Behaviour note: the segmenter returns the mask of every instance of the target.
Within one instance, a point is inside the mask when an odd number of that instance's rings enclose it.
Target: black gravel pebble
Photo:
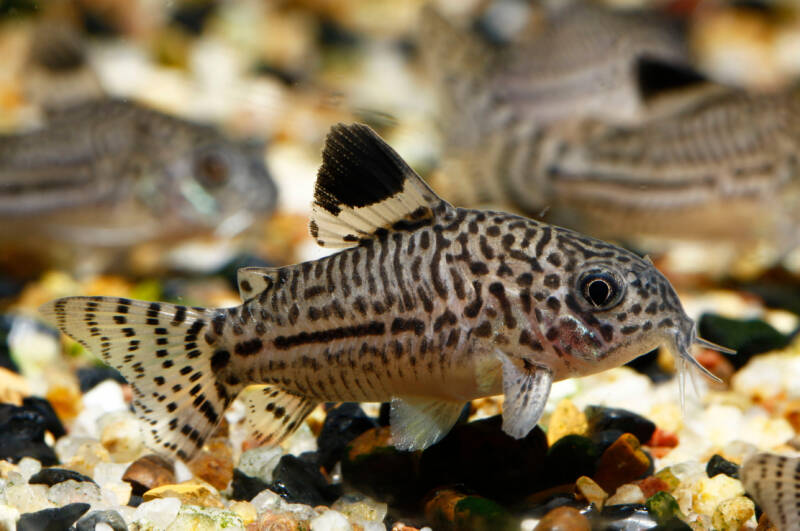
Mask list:
[[[601,454],[599,447],[589,438],[577,435],[568,435],[556,441],[547,453],[546,464],[543,476],[547,487],[571,483],[581,476],[593,476],[596,469],[597,462]]]
[[[390,427],[382,427],[369,430],[349,443],[342,457],[341,464],[343,480],[350,487],[369,496],[387,503],[394,508],[405,508],[418,509],[418,503],[425,492],[419,482],[418,471],[419,453],[401,451],[396,449],[391,442]]]
[[[108,380],[112,380],[122,384],[127,383],[118,370],[111,367],[103,366],[94,366],[92,367],[85,367],[77,369],[77,375],[81,392],[85,393],[104,381]]]
[[[255,478],[247,475],[238,469],[233,469],[232,492],[232,499],[236,500],[251,501],[257,494],[270,487],[271,485],[258,478]]]
[[[792,338],[790,335],[784,335],[765,322],[757,319],[744,320],[727,318],[710,314],[703,314],[698,323],[699,336],[737,351],[736,355],[726,357],[737,370],[745,365],[752,356],[769,351],[779,349],[788,345]]]
[[[199,0],[201,1],[180,2],[172,13],[170,17],[172,24],[181,28],[195,36],[199,36],[203,31],[210,17],[215,11],[219,4],[214,0]]]
[[[13,317],[8,315],[0,315],[0,367],[2,367],[15,372],[19,373],[19,368],[10,356],[10,349],[8,345],[8,337],[13,321]]]
[[[127,531],[127,527],[123,518],[117,511],[109,510],[104,511],[94,511],[79,520],[76,525],[76,531],[94,531],[97,524],[104,523],[110,526],[113,531]]]
[[[637,437],[642,444],[647,443],[655,430],[655,424],[651,421],[642,416],[624,409],[614,408],[609,408],[601,406],[589,406],[585,409],[590,433],[595,433],[606,430],[619,430],[623,432],[630,433]]]
[[[536,427],[523,439],[515,439],[502,432],[502,419],[499,415],[455,426],[445,438],[422,453],[419,466],[423,484],[428,488],[457,484],[481,496],[503,503],[514,502],[535,490],[537,481],[542,476],[547,450],[547,439],[541,428]]]
[[[58,439],[66,434],[66,430],[49,401],[44,398],[35,396],[23,398],[23,407],[36,412],[41,415],[45,422],[44,426],[45,430],[50,431],[54,438]]]
[[[17,524],[17,531],[64,531],[69,529],[91,506],[86,503],[72,503],[59,508],[46,509],[36,512],[23,514]]]
[[[74,480],[80,482],[88,481],[89,482],[95,483],[93,479],[72,470],[56,468],[44,468],[29,478],[29,484],[42,484],[50,486],[69,480]]]
[[[586,507],[586,502],[583,500],[577,500],[575,496],[571,494],[557,493],[546,500],[534,506],[524,509],[524,516],[527,518],[535,518],[540,519],[550,511],[559,507],[566,506],[578,509]]]
[[[739,479],[739,466],[734,463],[723,458],[723,457],[715,453],[707,464],[706,471],[709,478],[711,478],[719,474],[724,474],[736,479]]]
[[[143,503],[143,499],[142,496],[131,494],[131,496],[127,504],[128,506],[133,507],[137,507]]]
[[[649,513],[644,504],[623,504],[604,507],[600,513],[595,512],[589,516],[593,529],[601,529],[609,531],[626,531],[634,529],[650,529],[656,526],[657,522]]]
[[[341,458],[348,443],[367,430],[377,426],[377,422],[365,414],[358,403],[344,403],[328,411],[328,412],[317,440],[319,464],[329,472]]]
[[[10,404],[0,404],[0,458],[15,462],[24,457],[32,457],[40,461],[43,466],[50,466],[59,463],[54,450],[44,442],[44,438],[47,421],[37,410],[26,406],[21,407]]]
[[[273,482],[269,489],[278,494],[287,501],[291,503],[301,503],[313,506],[324,505],[329,505],[338,498],[341,493],[339,487],[330,485],[320,471],[315,453],[310,452],[301,455],[299,458],[292,455],[284,455],[280,460],[273,473]]]

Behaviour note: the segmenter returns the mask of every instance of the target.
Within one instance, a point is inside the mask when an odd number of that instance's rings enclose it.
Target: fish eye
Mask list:
[[[228,181],[229,175],[227,163],[221,156],[213,153],[207,153],[202,155],[196,163],[195,172],[200,183],[204,186],[212,188],[218,187],[223,185]]]
[[[614,275],[604,271],[592,270],[583,274],[579,282],[580,291],[585,301],[589,303],[594,309],[607,309],[613,307],[621,301],[622,297],[622,290],[619,282]]]

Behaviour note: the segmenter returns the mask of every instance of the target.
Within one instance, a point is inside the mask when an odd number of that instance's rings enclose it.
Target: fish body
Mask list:
[[[128,101],[102,98],[87,101],[53,112],[44,126],[33,131],[0,136],[0,239],[11,241],[36,237],[100,247],[120,247],[143,241],[184,236],[211,229],[232,215],[266,213],[274,209],[277,193],[263,161],[263,146],[229,139],[211,127],[192,123]]]
[[[663,15],[640,11],[615,10],[576,1],[548,15],[540,30],[527,38],[506,47],[494,48],[466,30],[460,30],[429,7],[421,17],[421,47],[428,69],[440,93],[444,111],[441,119],[447,146],[457,149],[469,149],[482,143],[484,135],[507,128],[514,120],[544,125],[574,118],[594,118],[616,123],[632,123],[640,119],[651,92],[659,92],[673,85],[695,82],[698,76],[690,71],[686,39],[676,22]]]
[[[599,372],[621,364],[664,344],[685,362],[695,362],[687,350],[696,340],[693,321],[686,316],[672,287],[650,262],[620,248],[571,231],[506,213],[454,208],[436,195],[369,127],[339,125],[328,136],[317,181],[310,231],[319,244],[344,250],[320,260],[279,268],[244,268],[238,273],[243,305],[226,309],[205,309],[100,297],[65,298],[45,305],[41,310],[53,323],[121,371],[134,388],[136,409],[157,446],[185,458],[200,448],[231,400],[238,395],[247,403],[252,432],[261,440],[277,440],[294,430],[317,403],[327,401],[391,401],[392,436],[396,447],[412,450],[430,446],[450,430],[467,400],[499,393],[505,394],[503,430],[515,437],[525,436],[540,419],[552,381]]]

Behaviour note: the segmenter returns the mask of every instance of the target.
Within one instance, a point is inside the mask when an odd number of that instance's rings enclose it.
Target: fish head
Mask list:
[[[190,147],[187,153],[174,162],[170,169],[180,202],[181,216],[184,220],[208,227],[221,227],[237,218],[239,226],[246,219],[245,226],[256,216],[269,213],[275,208],[277,199],[277,188],[265,165],[263,142],[231,140],[218,135],[213,135]]]
[[[537,341],[531,345],[543,347],[543,351],[530,353],[533,364],[542,358],[558,379],[591,374],[622,365],[663,345],[680,360],[702,368],[689,351],[693,343],[711,344],[696,337],[694,322],[685,312],[674,288],[647,257],[642,258],[624,249],[583,236],[570,247],[570,231],[559,234],[563,254],[555,266],[548,260],[540,260],[543,268],[541,291],[548,295],[537,297],[536,308],[528,322]]]

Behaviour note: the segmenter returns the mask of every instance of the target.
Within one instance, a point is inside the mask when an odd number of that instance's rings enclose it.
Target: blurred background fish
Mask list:
[[[28,95],[41,107],[41,123],[21,132],[0,135],[0,244],[15,251],[3,257],[13,270],[13,262],[32,253],[65,260],[78,266],[85,261],[85,250],[123,250],[144,242],[174,242],[193,236],[208,234],[229,239],[250,226],[256,217],[269,215],[276,207],[278,190],[265,165],[265,142],[232,138],[218,128],[165,113],[134,101],[105,96],[97,77],[88,64],[80,37],[67,23],[44,22],[34,31],[26,73]]]
[[[678,92],[662,104],[666,109],[651,108],[651,117],[636,125],[619,126],[596,120],[541,128],[528,124],[487,135],[481,146],[449,163],[440,174],[450,180],[460,203],[486,202],[509,205],[527,214],[608,238],[631,239],[637,236],[746,243],[767,239],[785,251],[797,245],[799,180],[796,154],[800,145],[800,100],[795,89],[766,94],[755,94],[710,83],[696,89]]]
[[[430,7],[420,17],[420,48],[431,76],[437,85],[446,146],[468,149],[481,143],[483,136],[521,122],[544,125],[563,120],[590,117],[617,123],[636,122],[645,111],[646,101],[655,92],[671,87],[695,82],[698,77],[688,66],[690,62],[686,32],[679,18],[655,11],[614,9],[584,2],[570,2],[558,8],[544,9],[541,22],[519,30],[514,42],[496,46],[468,28],[460,28]]]

